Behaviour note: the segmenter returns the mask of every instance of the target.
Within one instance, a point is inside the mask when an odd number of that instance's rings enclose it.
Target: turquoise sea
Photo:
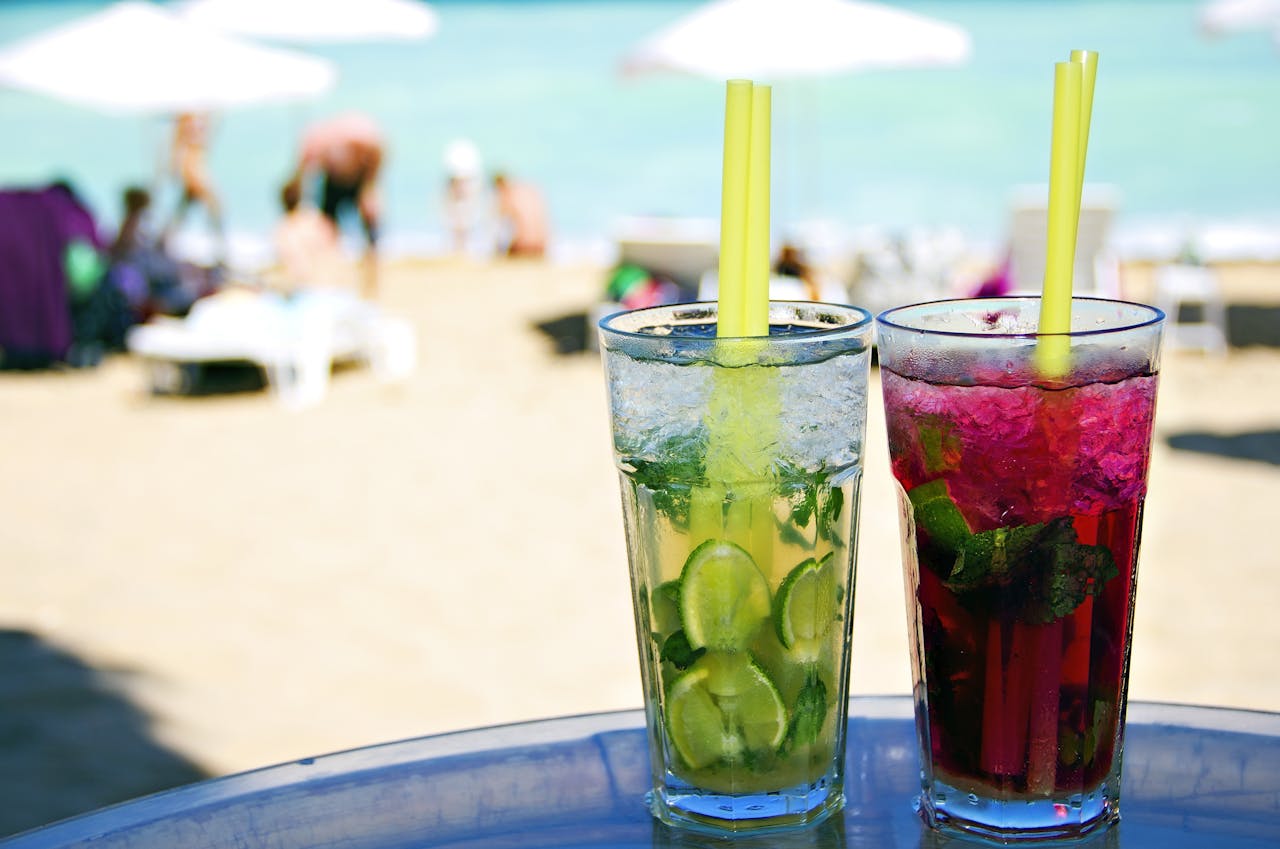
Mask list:
[[[1112,184],[1120,193],[1117,235],[1135,245],[1221,226],[1280,232],[1280,49],[1264,31],[1211,39],[1197,31],[1197,0],[924,0],[895,4],[965,26],[973,34],[974,56],[966,67],[855,74],[775,88],[775,234],[802,220],[822,219],[845,231],[955,227],[973,240],[1001,240],[1013,186],[1047,181],[1053,65],[1079,46],[1100,51],[1100,61],[1089,154],[1088,181]],[[262,239],[277,216],[277,193],[306,120],[344,109],[361,108],[381,121],[391,142],[385,185],[387,241],[403,250],[428,249],[440,241],[444,145],[457,136],[474,140],[487,165],[537,182],[548,195],[558,239],[579,245],[606,240],[621,215],[718,216],[723,83],[678,75],[622,79],[617,63],[631,46],[699,4],[682,0],[437,1],[439,32],[426,42],[307,46],[339,64],[341,79],[329,94],[314,102],[235,109],[220,116],[210,161],[233,234]],[[82,190],[106,226],[113,226],[124,186],[154,181],[169,129],[164,119],[104,114],[15,91],[0,91],[0,185],[13,186],[66,177]],[[105,2],[0,3],[0,46],[102,7]]]

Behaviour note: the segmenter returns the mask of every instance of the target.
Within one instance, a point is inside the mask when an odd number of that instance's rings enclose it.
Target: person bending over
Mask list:
[[[347,209],[358,213],[366,240],[361,279],[361,294],[368,299],[376,298],[378,288],[377,251],[381,206],[378,188],[378,177],[385,155],[385,146],[381,131],[372,119],[360,113],[346,113],[313,124],[304,131],[297,165],[286,187],[301,190],[305,180],[314,175],[320,178],[319,209],[336,227],[340,227],[342,216]]]

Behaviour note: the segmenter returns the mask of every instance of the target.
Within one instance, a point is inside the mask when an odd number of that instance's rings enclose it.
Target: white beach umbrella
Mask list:
[[[431,7],[416,0],[189,0],[178,7],[179,13],[189,20],[221,31],[276,41],[305,42],[336,42],[426,39],[438,29],[438,17]]]
[[[819,78],[870,70],[962,65],[972,53],[971,37],[962,27],[882,4],[857,0],[713,0],[650,36],[623,57],[620,68],[625,77],[657,72],[677,72],[718,80],[742,78],[800,86]],[[793,217],[797,209],[820,195],[827,182],[816,177],[822,172],[819,134],[800,131],[795,124],[814,124],[812,97],[801,97],[808,103],[803,120],[789,119],[792,131],[775,146],[781,155],[779,206]],[[775,115],[785,114],[775,107]]]
[[[96,13],[0,49],[0,86],[29,90],[77,104],[114,112],[157,112],[214,111],[240,105],[317,97],[333,86],[338,72],[328,60],[250,43],[194,25],[151,3],[121,2]]]
[[[955,65],[967,61],[972,50],[969,34],[959,26],[880,4],[853,0],[715,0],[673,23],[641,43],[621,61],[624,75],[666,70],[722,79],[739,77],[766,80],[823,76],[874,69]]]
[[[1201,5],[1199,18],[1202,31],[1209,35],[1221,35],[1252,30],[1274,30],[1280,37],[1280,0],[1211,0]]]

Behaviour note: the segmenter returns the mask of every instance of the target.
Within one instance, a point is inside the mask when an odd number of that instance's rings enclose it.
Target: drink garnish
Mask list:
[[[802,482],[802,497],[792,508],[788,522],[778,520],[779,529],[788,542],[814,548],[814,543],[801,534],[798,529],[808,529],[811,522],[816,521],[814,533],[816,540],[829,542],[838,546],[844,544],[836,529],[844,504],[844,492],[838,487],[828,487],[823,485],[831,476],[830,470],[824,467],[811,472],[783,460],[778,460],[773,463],[772,473],[778,478],[790,482]]]
[[[708,673],[705,669],[695,669],[688,672],[674,683],[668,696],[666,707],[667,727],[672,743],[681,757],[691,768],[704,767],[726,756],[735,746],[723,728],[723,716],[704,684]]]
[[[816,670],[811,668],[801,689],[797,696],[795,705],[781,749],[783,753],[793,751],[796,747],[810,745],[818,740],[827,714],[828,704],[826,687]]]
[[[954,555],[953,565],[943,584],[959,597],[982,602],[1028,624],[1047,624],[1072,614],[1088,596],[1099,596],[1106,582],[1119,573],[1115,560],[1107,546],[1080,543],[1071,517],[1061,517],[1042,523],[1007,526],[971,534],[957,506],[946,491],[945,482],[939,479],[914,488],[908,495],[912,503],[917,527],[927,533],[930,543]]]
[[[787,712],[776,687],[761,667],[746,652],[730,653],[710,652],[698,661],[672,685],[666,704],[668,734],[678,753],[690,767],[701,768],[716,762],[734,763],[772,754],[781,746],[788,728]]]
[[[686,561],[680,578],[680,605],[683,627],[690,646],[695,649],[704,647],[726,651],[739,651],[747,647],[755,633],[771,613],[770,593],[766,579],[748,552],[740,546],[725,540],[710,539],[695,548]]]
[[[706,434],[702,430],[692,434],[671,438],[660,444],[656,452],[662,459],[652,460],[631,458],[627,461],[633,469],[632,478],[651,493],[654,507],[678,527],[686,527],[689,521],[690,495],[693,487],[706,480]]]
[[[669,662],[677,668],[683,670],[689,667],[705,654],[705,648],[694,649],[689,643],[688,639],[683,630],[677,630],[664,640],[660,652],[660,661]]]
[[[915,487],[908,493],[913,509],[917,530],[923,530],[930,544],[946,551],[955,552],[960,550],[964,543],[971,535],[971,530],[956,504],[950,496],[945,479],[937,479]]]
[[[933,414],[922,414],[916,424],[917,432],[925,471],[930,474],[938,474],[956,468],[959,461],[961,448],[959,439],[954,433],[954,423],[941,415]]]
[[[779,640],[786,649],[804,648],[807,654],[816,656],[817,642],[827,634],[838,617],[842,594],[837,580],[834,553],[830,552],[819,561],[809,557],[792,570],[780,585],[774,601],[774,622]]]

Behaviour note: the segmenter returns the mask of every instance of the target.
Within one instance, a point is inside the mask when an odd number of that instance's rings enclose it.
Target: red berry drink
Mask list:
[[[880,318],[880,353],[892,471],[900,489],[909,620],[923,770],[922,814],[933,825],[1006,839],[1074,837],[1116,821],[1137,555],[1155,408],[1160,313],[1148,307],[1095,300],[1076,300],[1068,373],[1046,378],[1035,367],[1037,299],[940,303],[890,311]]]

